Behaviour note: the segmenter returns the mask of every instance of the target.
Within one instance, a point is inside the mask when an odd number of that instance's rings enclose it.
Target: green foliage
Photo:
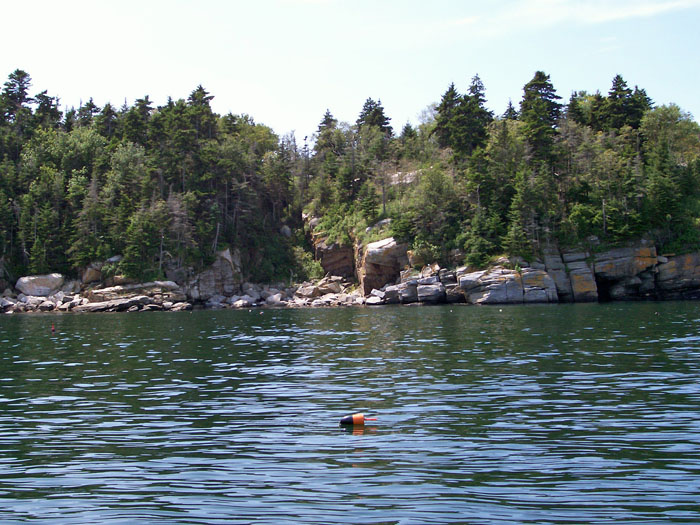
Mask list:
[[[413,244],[412,248],[417,260],[422,261],[439,261],[443,259],[443,252],[440,247],[430,243],[430,242],[423,240],[418,240]]]
[[[305,280],[314,280],[322,278],[324,275],[324,271],[320,263],[314,259],[312,254],[300,246],[294,246],[292,249],[294,259],[293,276],[292,281]]]
[[[524,87],[518,112],[512,103],[500,119],[486,108],[486,91],[477,74],[464,95],[451,84],[440,100],[424,112],[419,125],[406,124],[397,138],[381,103],[368,97],[354,125],[340,122],[326,109],[315,134],[298,149],[294,135],[280,137],[247,115],[217,115],[211,108],[212,95],[199,85],[186,98],[170,99],[159,108],[146,95],[131,105],[97,107],[92,99],[61,114],[57,99],[43,91],[31,97],[31,77],[16,69],[0,91],[0,261],[13,274],[53,271],[76,273],[90,263],[120,254],[124,259],[110,270],[142,279],[162,276],[169,270],[197,271],[211,262],[222,247],[237,249],[250,272],[245,278],[263,280],[319,277],[322,271],[302,242],[291,242],[279,234],[282,224],[301,231],[301,209],[321,218],[316,230],[345,245],[390,234],[409,245],[424,259],[446,263],[458,248],[472,265],[483,265],[503,252],[528,258],[550,242],[578,244],[595,235],[606,246],[644,235],[652,236],[663,250],[686,251],[700,245],[700,127],[691,116],[673,104],[655,108],[643,88],[630,88],[619,74],[606,95],[575,92],[564,111],[549,76],[539,70]],[[365,230],[382,217],[392,217],[390,231]]]
[[[364,127],[376,127],[384,134],[388,136],[392,136],[393,130],[389,123],[391,119],[386,116],[380,99],[375,102],[372,98],[368,98],[365,102],[356,123],[359,131]]]
[[[376,221],[379,202],[379,199],[372,184],[365,182],[361,188],[358,195],[360,212],[362,216],[369,225]]]
[[[351,246],[352,244],[351,234],[357,221],[357,218],[347,204],[336,204],[327,210],[316,230],[322,232],[327,236],[329,242],[337,242],[342,245]]]
[[[450,85],[437,108],[438,114],[436,121],[435,133],[441,146],[451,148],[458,162],[466,159],[479,147],[485,143],[487,136],[487,128],[493,117],[493,113],[485,108],[485,93],[484,86],[477,74],[472,79],[467,95],[460,96],[456,90],[454,84]]]
[[[561,104],[557,101],[561,98],[557,95],[548,75],[541,71],[537,71],[532,79],[523,87],[524,94],[520,106],[520,119],[524,124],[524,132],[533,150],[534,156],[540,160],[551,160],[552,150],[555,134],[555,128],[560,114]]]

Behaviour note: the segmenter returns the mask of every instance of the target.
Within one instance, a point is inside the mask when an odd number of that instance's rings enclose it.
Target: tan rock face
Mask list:
[[[340,276],[349,278],[354,276],[354,251],[352,247],[343,245],[336,243],[327,244],[325,238],[319,238],[314,241],[314,247],[315,257],[320,263],[326,274]]]
[[[407,245],[398,243],[392,237],[368,244],[365,248],[358,269],[358,275],[361,289],[366,296],[374,289],[380,289],[385,285],[394,282],[403,268],[408,265]]]
[[[668,262],[658,265],[657,285],[662,292],[673,292],[700,287],[700,253],[691,253],[691,254],[669,257]]]
[[[88,266],[90,267],[86,268],[81,277],[82,283],[87,284],[100,281],[102,277],[102,273],[101,270],[92,266]]]
[[[654,266],[657,262],[656,248],[653,246],[641,246],[639,247],[619,248],[596,254],[594,265],[594,273],[600,278],[611,280],[619,280],[636,275]]]
[[[580,269],[569,272],[569,276],[573,295],[573,300],[576,302],[590,302],[598,300],[598,291],[595,277],[591,270]]]

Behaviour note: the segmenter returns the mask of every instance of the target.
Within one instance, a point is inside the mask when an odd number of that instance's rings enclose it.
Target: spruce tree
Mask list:
[[[557,95],[548,75],[541,71],[537,71],[532,79],[524,87],[524,92],[520,107],[520,119],[525,125],[524,132],[533,150],[534,157],[541,160],[551,160],[556,125],[560,115],[561,105],[558,101],[561,97]]]
[[[516,120],[520,117],[518,112],[513,105],[511,100],[509,99],[508,105],[505,111],[502,116],[503,119],[512,120]]]
[[[393,135],[393,130],[389,123],[391,119],[385,115],[381,100],[375,102],[372,98],[368,98],[365,102],[356,123],[359,132],[363,127],[374,126],[380,129],[382,133],[389,137]]]
[[[630,106],[632,91],[627,85],[622,76],[618,74],[614,78],[612,82],[612,86],[604,103],[602,108],[603,116],[602,120],[604,129],[609,130],[618,129],[627,123],[628,117],[628,111]]]
[[[454,83],[451,83],[447,90],[443,95],[439,105],[437,107],[436,124],[433,133],[436,137],[439,146],[443,148],[452,147],[454,143],[455,125],[455,119],[461,100],[461,96],[456,89]]]

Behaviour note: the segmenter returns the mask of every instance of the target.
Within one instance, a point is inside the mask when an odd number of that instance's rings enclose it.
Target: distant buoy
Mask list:
[[[340,421],[340,425],[364,425],[365,421],[376,421],[378,418],[371,418],[365,417],[363,413],[358,413],[350,415],[343,417]]]
[[[51,329],[52,334],[55,333],[55,327],[53,323],[52,322]]]

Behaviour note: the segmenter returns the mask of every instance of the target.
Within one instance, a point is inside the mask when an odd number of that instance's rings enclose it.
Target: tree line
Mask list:
[[[54,271],[73,275],[92,262],[123,256],[108,269],[141,279],[174,275],[185,278],[211,262],[216,252],[226,247],[239,251],[249,278],[261,281],[308,276],[314,271],[301,217],[303,212],[320,217],[319,229],[338,242],[350,243],[380,219],[391,218],[391,233],[427,260],[482,265],[501,253],[530,257],[547,244],[616,243],[644,235],[652,237],[665,251],[691,250],[699,247],[700,189],[700,126],[675,104],[656,107],[643,88],[630,88],[621,76],[615,76],[608,94],[575,92],[565,105],[545,72],[538,72],[524,85],[522,99],[498,116],[486,107],[486,89],[477,74],[463,95],[451,83],[438,103],[426,110],[419,125],[406,124],[396,134],[380,100],[367,99],[354,123],[339,122],[328,109],[322,117],[315,135],[298,144],[293,134],[281,137],[248,115],[215,114],[211,107],[212,96],[200,85],[186,97],[156,107],[147,95],[123,107],[96,106],[92,100],[62,112],[57,98],[44,91],[30,96],[31,76],[20,69],[10,74],[0,95],[0,265],[9,276]]]

